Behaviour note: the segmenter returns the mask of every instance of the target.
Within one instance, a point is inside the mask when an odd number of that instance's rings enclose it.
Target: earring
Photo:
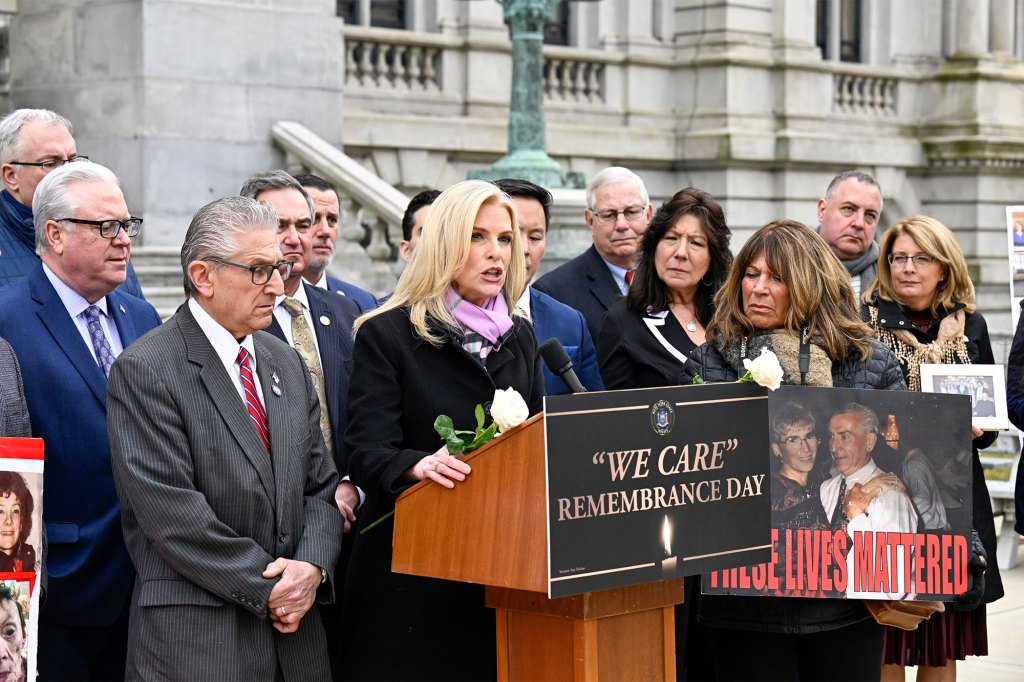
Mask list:
[[[712,281],[708,281],[706,282],[703,276],[700,281],[703,284],[708,287],[710,287],[713,283],[713,279]]]

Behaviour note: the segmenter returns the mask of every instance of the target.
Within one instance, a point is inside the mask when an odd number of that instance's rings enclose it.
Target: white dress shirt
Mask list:
[[[189,298],[188,302],[189,308],[204,334],[209,341],[232,381],[244,405],[245,393],[241,380],[240,369],[238,361],[239,348],[244,347],[250,355],[250,363],[257,392],[261,401],[265,405],[264,397],[257,369],[257,363],[252,335],[248,335],[240,342],[234,338],[232,334],[223,327],[193,298]]]

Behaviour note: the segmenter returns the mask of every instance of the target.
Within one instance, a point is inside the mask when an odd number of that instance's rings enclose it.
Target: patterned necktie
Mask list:
[[[100,319],[103,313],[97,306],[91,305],[85,311],[87,326],[97,362],[106,378],[109,374],[110,368],[114,360],[113,352],[106,336]]]
[[[293,345],[302,357],[309,370],[313,384],[317,394],[320,406],[320,426],[325,443],[329,451],[333,452],[333,439],[327,406],[322,366],[315,342],[305,316],[302,304],[294,298],[286,298],[282,304],[292,317],[292,323],[291,328]]]
[[[239,353],[236,361],[239,365],[241,381],[244,391],[247,410],[255,426],[258,433],[268,452],[270,451],[269,430],[267,416],[262,402],[257,391],[250,362],[250,355],[244,347],[240,347]]]
[[[840,484],[837,503],[833,513],[831,524],[832,531],[840,530],[846,532],[849,519],[846,512],[845,497],[847,489],[847,482],[845,477],[843,477]]]

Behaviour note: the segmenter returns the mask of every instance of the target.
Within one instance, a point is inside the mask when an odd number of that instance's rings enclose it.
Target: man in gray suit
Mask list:
[[[31,437],[29,417],[20,369],[16,356],[8,343],[0,337],[0,437]]]
[[[110,372],[108,406],[113,466],[122,505],[125,537],[138,573],[132,603],[127,679],[329,680],[327,646],[315,601],[331,601],[334,589],[332,575],[342,539],[343,519],[333,500],[338,474],[320,432],[318,397],[301,357],[290,347],[262,330],[270,324],[276,297],[281,294],[291,263],[283,261],[276,235],[278,219],[273,207],[241,196],[214,201],[197,212],[186,234],[181,257],[187,301],[166,324],[122,353]]]

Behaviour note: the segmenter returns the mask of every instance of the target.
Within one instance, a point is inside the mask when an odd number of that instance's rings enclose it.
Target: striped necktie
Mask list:
[[[269,430],[267,416],[263,405],[257,392],[250,362],[250,355],[244,347],[240,347],[237,362],[239,366],[241,381],[244,391],[247,410],[266,449],[270,452]]]

